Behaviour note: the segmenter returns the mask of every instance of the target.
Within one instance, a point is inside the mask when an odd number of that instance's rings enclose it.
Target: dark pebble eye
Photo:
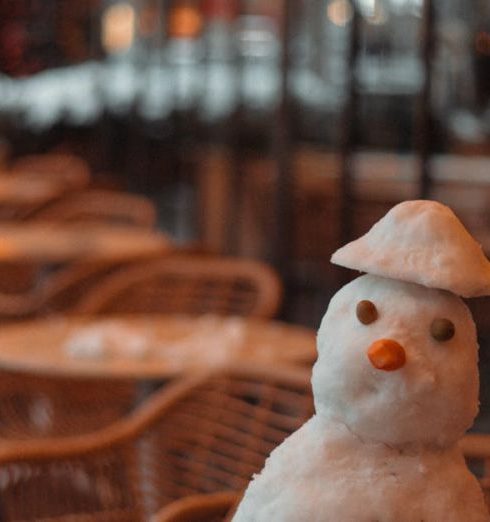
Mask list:
[[[454,336],[455,332],[455,327],[452,321],[448,319],[441,318],[433,319],[430,329],[431,336],[436,340],[442,342],[450,340]]]
[[[375,321],[378,317],[378,313],[375,304],[368,300],[362,300],[357,304],[356,309],[356,315],[358,319],[361,323],[366,325],[371,323]]]

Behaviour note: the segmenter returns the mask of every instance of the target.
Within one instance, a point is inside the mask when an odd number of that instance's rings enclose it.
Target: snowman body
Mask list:
[[[457,446],[446,449],[407,448],[401,451],[381,443],[363,441],[350,432],[345,425],[325,420],[316,415],[272,452],[263,471],[251,482],[233,522],[469,522],[487,522],[489,518],[483,504],[481,489],[473,475],[468,470]]]
[[[420,285],[372,275],[364,275],[342,288],[332,299],[318,332],[318,359],[314,367],[312,381],[316,415],[272,452],[263,470],[250,484],[233,520],[237,522],[481,522],[490,520],[479,485],[467,468],[456,442],[471,425],[478,410],[478,383],[476,329],[470,313],[460,298],[448,291],[428,288]],[[383,348],[393,346],[404,355],[396,364],[383,367],[372,348],[379,345],[381,339]],[[453,325],[452,335],[434,337],[431,328],[437,319]],[[357,316],[360,301],[370,303],[375,311],[368,319]]]

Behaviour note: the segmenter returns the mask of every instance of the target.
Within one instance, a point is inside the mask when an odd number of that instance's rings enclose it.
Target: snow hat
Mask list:
[[[490,295],[490,263],[484,254],[481,247],[468,232],[450,208],[438,202],[425,200],[404,201],[394,207],[363,236],[339,249],[332,255],[331,262],[338,265],[376,275],[404,281],[417,283],[428,287],[448,290],[463,297],[473,297]]]

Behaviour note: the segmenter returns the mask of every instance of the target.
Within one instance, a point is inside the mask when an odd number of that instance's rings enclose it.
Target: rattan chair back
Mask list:
[[[257,369],[243,366],[184,379],[153,396],[137,412],[101,431],[75,438],[0,446],[0,514],[2,521],[21,520],[60,520],[68,515],[93,520],[117,520],[146,521],[162,507],[184,496],[230,490],[243,490],[253,474],[261,469],[270,451],[312,415],[313,407],[308,372],[298,368]]]
[[[461,439],[460,446],[465,456],[468,465],[471,470],[478,478],[482,487],[486,502],[490,511],[490,435],[484,434],[470,433]]]
[[[38,289],[40,304],[37,315],[48,315],[54,313],[71,313],[77,306],[79,301],[89,293],[109,275],[115,273],[127,264],[115,261],[113,262],[107,261],[99,262],[86,262],[72,263],[68,264],[49,275]]]
[[[132,410],[137,399],[137,389],[133,381],[113,381],[103,382],[96,380],[59,377],[48,377],[3,370],[0,374],[0,444],[10,440],[29,440],[80,435],[101,429],[124,417]]]
[[[90,183],[91,177],[90,171],[86,162],[81,158],[72,154],[60,153],[48,153],[50,154],[30,155],[24,156],[14,160],[9,166],[8,173],[10,175],[22,176],[26,178],[31,177],[35,179],[40,177],[50,179],[58,183],[67,190],[79,190],[85,188]]]
[[[281,284],[275,272],[269,266],[257,261],[207,256],[169,256],[155,261],[145,262],[106,278],[93,292],[80,301],[75,311],[82,313],[174,313],[197,314],[214,313],[226,315],[252,316],[267,318],[273,317],[278,310],[282,294]]]
[[[47,205],[29,216],[29,221],[84,223],[107,223],[116,225],[135,226],[146,228],[154,228],[157,218],[156,210],[152,202],[144,196],[108,190],[95,189],[68,195]]]
[[[122,382],[104,382],[97,379],[78,380],[74,378],[45,377],[23,372],[14,373],[3,370],[0,373],[0,439],[35,439],[45,437],[66,436],[89,432],[99,429],[124,416],[134,404],[136,389],[134,381]],[[11,295],[0,293],[0,320],[4,322],[18,321],[47,315],[70,312],[80,298],[107,274],[118,269],[119,265],[106,263],[77,263],[69,265],[50,275],[42,285],[34,290],[23,294]]]
[[[42,305],[41,296],[36,292],[29,291],[24,293],[12,294],[0,292],[0,323],[6,323],[24,320],[34,317],[39,311]]]
[[[10,295],[16,295],[29,292],[34,288],[39,275],[40,269],[39,265],[28,260],[21,262],[0,262],[0,292]]]
[[[82,298],[89,292],[107,275],[116,272],[123,264],[115,262],[85,262],[83,263],[71,263],[49,274],[37,285],[31,282],[30,289],[26,286],[30,282],[25,279],[15,279],[15,273],[13,269],[9,272],[11,277],[10,286],[5,285],[5,290],[0,291],[0,322],[7,322],[23,320],[55,313],[70,313]],[[8,291],[15,287],[15,282],[22,291],[14,292]],[[34,271],[34,267],[26,267],[26,270]],[[0,275],[3,269],[0,264]],[[19,266],[19,270],[23,267]]]
[[[226,522],[230,513],[240,497],[239,493],[228,491],[209,494],[194,495],[177,500],[165,507],[152,517],[150,522]]]

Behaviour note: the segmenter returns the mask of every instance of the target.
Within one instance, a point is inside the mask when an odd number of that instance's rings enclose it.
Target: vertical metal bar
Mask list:
[[[292,164],[292,151],[293,147],[292,138],[291,103],[289,92],[289,75],[291,68],[291,59],[293,0],[283,0],[281,31],[280,94],[279,102],[275,117],[274,132],[274,143],[277,171],[277,179],[276,202],[274,263],[284,279],[288,278],[290,270],[290,262],[293,253],[291,248],[293,243],[291,235],[294,226],[293,209],[294,175]]]
[[[238,44],[238,39],[235,37],[235,46],[233,58],[233,69],[235,73],[235,77],[233,85],[229,87],[235,89],[235,107],[227,123],[229,130],[229,134],[227,138],[230,148],[230,172],[229,195],[229,213],[226,230],[226,253],[231,254],[237,254],[239,249],[240,239],[240,229],[242,202],[242,190],[244,174],[242,132],[241,126],[243,123],[243,97],[242,93],[243,85],[243,59]],[[235,0],[237,7],[238,18],[246,12],[246,0]]]
[[[92,73],[94,75],[95,91],[100,100],[105,100],[104,88],[105,78],[104,69],[107,65],[107,57],[104,56],[106,52],[103,48],[102,43],[102,37],[103,31],[102,22],[104,13],[109,4],[106,0],[99,3],[92,4],[90,12],[90,46],[93,57],[98,62],[97,67]],[[94,132],[91,133],[90,146],[91,166],[97,171],[113,171],[112,158],[110,157],[111,143],[110,137],[111,133],[110,119],[104,102],[95,127]]]
[[[431,106],[432,74],[432,66],[434,47],[434,30],[435,18],[433,0],[425,0],[423,8],[421,43],[421,47],[423,71],[424,78],[421,92],[419,98],[416,130],[417,132],[417,144],[419,159],[419,187],[418,192],[420,198],[424,199],[430,196],[431,188],[430,156],[431,152],[431,145],[433,134],[433,126]]]
[[[347,68],[346,89],[347,95],[341,117],[341,131],[339,152],[341,165],[340,174],[339,238],[339,244],[344,244],[352,239],[353,227],[352,210],[353,188],[353,163],[352,158],[358,138],[358,130],[359,96],[355,69],[359,50],[360,28],[360,15],[357,5],[354,1],[352,5],[353,13],[350,30],[347,60],[348,64]]]
[[[138,113],[138,107],[139,99],[135,96],[133,99],[127,115],[127,122],[124,131],[124,138],[126,146],[123,148],[126,157],[120,169],[124,175],[126,188],[134,191],[142,192],[145,187],[148,180],[147,148],[141,138],[142,127]],[[133,32],[133,40],[132,44],[137,52],[137,55],[132,57],[131,61],[132,69],[132,74],[144,78],[147,73],[146,68],[148,64],[147,56],[148,48],[144,47],[145,55],[143,59],[140,33],[138,29],[138,22],[147,0],[132,0],[131,5],[134,11]]]
[[[192,105],[180,107],[177,98],[181,96],[179,83],[176,90],[176,103],[174,109],[174,129],[176,140],[176,148],[178,172],[179,177],[177,191],[177,198],[180,203],[180,212],[177,221],[177,228],[185,241],[195,240],[198,233],[196,204],[197,199],[196,192],[196,146],[198,102],[194,99]],[[202,17],[202,8],[197,0],[192,0],[182,4],[192,6]],[[200,67],[201,63],[197,63],[195,67]]]

